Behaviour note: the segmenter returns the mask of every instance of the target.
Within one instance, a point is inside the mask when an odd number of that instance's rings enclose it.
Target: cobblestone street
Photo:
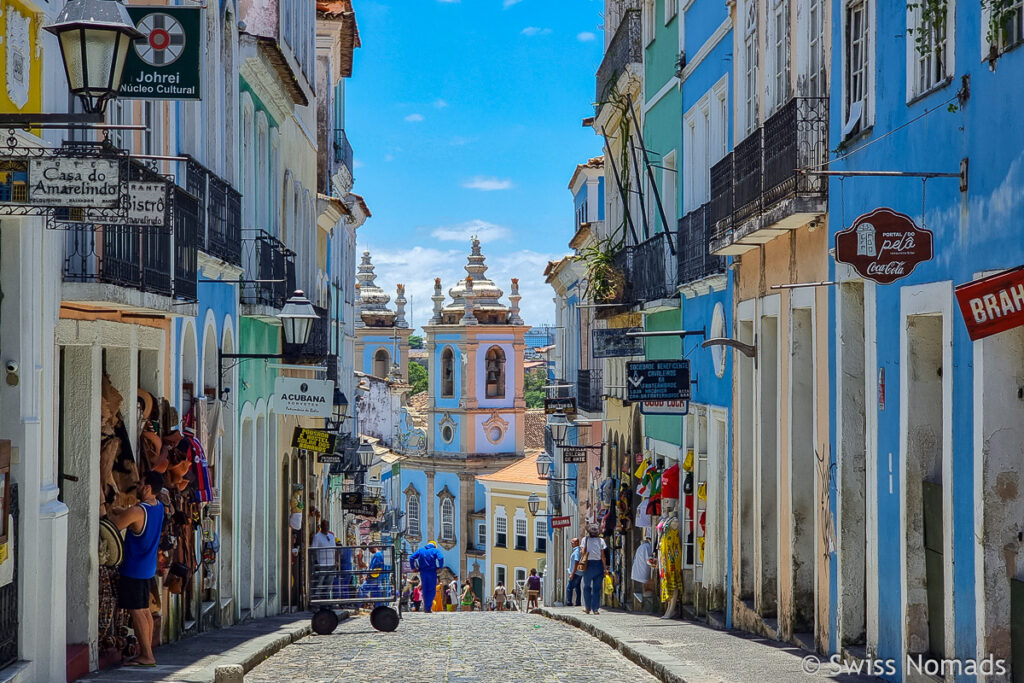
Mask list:
[[[461,681],[652,681],[657,680],[612,648],[578,629],[540,616],[509,612],[406,614],[398,629],[391,634],[374,631],[365,615],[343,621],[331,636],[311,636],[292,644],[250,672],[244,680],[253,683],[279,683],[283,681],[402,681],[406,682]]]

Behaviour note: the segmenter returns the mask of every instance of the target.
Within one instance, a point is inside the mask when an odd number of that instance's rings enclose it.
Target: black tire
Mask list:
[[[332,609],[322,608],[313,615],[311,622],[312,630],[319,635],[330,635],[336,628],[339,622],[338,616]]]
[[[379,605],[372,610],[369,618],[371,624],[376,630],[384,632],[393,632],[398,626],[400,617],[397,611],[393,608],[383,605]]]

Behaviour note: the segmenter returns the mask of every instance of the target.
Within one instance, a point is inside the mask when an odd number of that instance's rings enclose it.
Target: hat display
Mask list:
[[[121,532],[113,522],[107,518],[102,518],[99,525],[99,543],[98,558],[100,565],[108,567],[117,567],[122,563],[124,555],[124,541]]]
[[[142,415],[144,420],[155,419],[154,410],[156,402],[152,394],[144,389],[138,387],[137,394],[137,404]]]

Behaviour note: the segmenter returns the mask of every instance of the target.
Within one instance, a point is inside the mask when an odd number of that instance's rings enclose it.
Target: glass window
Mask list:
[[[678,9],[678,0],[665,0],[665,13],[664,22],[666,25],[677,15]]]
[[[535,523],[535,552],[540,553],[546,553],[547,527],[545,520],[537,520]]]
[[[746,127],[745,131],[748,135],[757,127],[758,111],[757,97],[758,65],[757,6],[755,0],[748,0],[744,36],[744,59],[745,71],[744,75],[745,101],[744,111]]]
[[[507,547],[507,518],[503,516],[498,516],[495,520],[495,547],[503,548]]]
[[[846,38],[845,81],[847,113],[847,123],[844,127],[844,133],[847,135],[859,132],[863,126],[867,94],[868,59],[867,54],[867,14],[866,3],[862,0],[858,0],[847,5],[846,14]]]
[[[495,578],[496,584],[499,583],[506,584],[506,568],[503,566],[495,566]]]
[[[442,353],[441,364],[441,397],[448,398],[454,397],[454,352],[450,347],[446,347]]]
[[[773,97],[774,111],[787,101],[788,93],[788,3],[784,0],[775,7],[772,25],[774,42],[773,49],[774,72]]]
[[[486,524],[481,524],[477,526],[478,537],[477,538],[477,546],[480,548],[486,548]]]
[[[441,539],[448,541],[455,541],[454,509],[454,505],[451,499],[444,499],[441,503],[440,509],[441,527]]]
[[[525,518],[517,518],[515,521],[515,550],[527,550],[527,540],[528,526]]]
[[[407,522],[406,526],[408,533],[418,536],[420,528],[420,504],[418,495],[410,495],[407,499],[407,510],[406,508]]]
[[[812,97],[819,97],[826,96],[826,75],[824,29],[824,0],[811,0],[809,11],[809,44],[808,95]]]
[[[934,13],[926,17],[920,4],[908,5],[907,15],[908,27],[907,37],[909,54],[914,70],[911,95],[915,96],[927,92],[944,81],[948,75],[947,63],[949,50],[948,41],[949,28],[948,20],[954,10],[946,0],[935,4]]]

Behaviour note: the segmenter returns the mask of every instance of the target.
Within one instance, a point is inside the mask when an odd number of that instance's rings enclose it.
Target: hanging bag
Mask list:
[[[587,549],[589,544],[587,539],[584,539],[580,546],[580,554],[577,566],[577,571],[586,571],[589,557],[589,553]]]

